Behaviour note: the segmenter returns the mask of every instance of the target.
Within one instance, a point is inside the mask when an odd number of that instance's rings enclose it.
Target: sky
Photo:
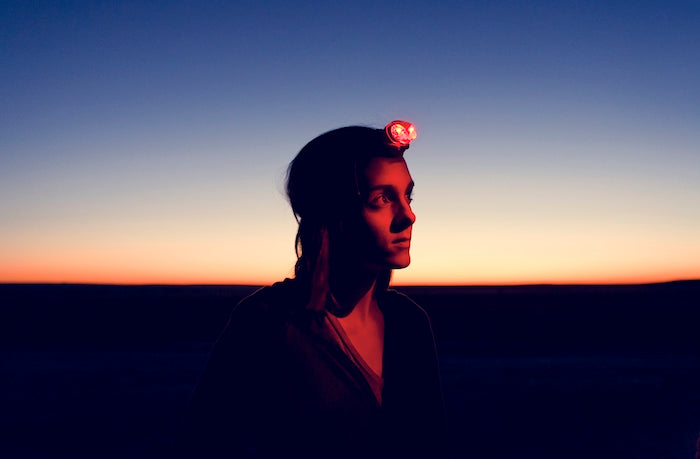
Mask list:
[[[405,156],[416,184],[411,267],[394,272],[394,284],[624,283],[700,279],[700,1],[560,1],[312,2],[270,1],[5,1],[0,4],[0,255],[0,282],[198,283],[267,284],[292,275],[296,223],[283,194],[285,167],[306,142],[329,129],[358,124],[381,128],[394,118],[415,123],[419,136]]]

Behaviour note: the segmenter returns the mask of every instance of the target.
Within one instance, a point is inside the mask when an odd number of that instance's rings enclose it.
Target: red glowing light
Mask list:
[[[399,120],[395,120],[388,124],[385,129],[388,137],[393,145],[398,146],[408,146],[410,142],[416,139],[417,133],[414,125],[410,122]]]

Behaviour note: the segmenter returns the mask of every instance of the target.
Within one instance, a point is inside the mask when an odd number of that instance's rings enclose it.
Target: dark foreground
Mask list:
[[[693,458],[700,425],[700,281],[632,286],[536,286],[516,287],[402,288],[428,311],[432,319],[438,345],[454,457],[495,458]],[[206,360],[211,345],[233,305],[255,287],[171,286],[0,285],[0,457],[149,458],[163,456],[176,432],[189,395]]]

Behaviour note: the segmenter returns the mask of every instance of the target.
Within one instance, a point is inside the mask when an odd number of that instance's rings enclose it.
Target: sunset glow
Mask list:
[[[126,283],[131,284],[268,284],[292,275],[296,223],[283,194],[286,165],[307,141],[330,129],[355,123],[380,128],[396,118],[411,120],[421,132],[404,156],[416,183],[411,267],[394,273],[394,284],[636,283],[700,278],[700,58],[700,6],[690,1],[624,5],[605,3],[522,4],[518,2],[413,6],[402,13],[390,5],[362,8],[321,3],[228,5],[177,3],[160,8],[142,4],[42,7],[20,2],[6,7],[0,21],[2,66],[0,101],[6,109],[0,124],[0,282]],[[387,43],[399,42],[412,53],[400,66],[386,56]]]

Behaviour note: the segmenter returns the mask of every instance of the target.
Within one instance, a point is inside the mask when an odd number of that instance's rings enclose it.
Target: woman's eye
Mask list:
[[[391,204],[391,200],[385,195],[379,195],[370,200],[370,204],[374,207],[385,207]]]

